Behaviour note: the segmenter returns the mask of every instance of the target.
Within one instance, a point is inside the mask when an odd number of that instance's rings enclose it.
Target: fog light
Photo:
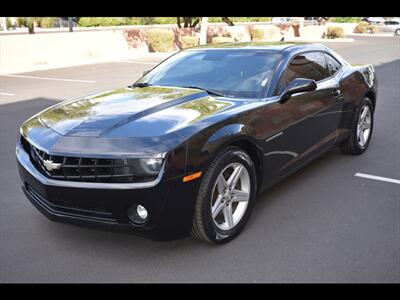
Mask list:
[[[132,205],[127,211],[127,215],[130,220],[134,223],[139,225],[144,224],[148,217],[148,211],[141,205]]]
[[[137,213],[140,218],[145,219],[147,218],[148,214],[147,210],[143,207],[144,206],[139,205],[137,207]]]

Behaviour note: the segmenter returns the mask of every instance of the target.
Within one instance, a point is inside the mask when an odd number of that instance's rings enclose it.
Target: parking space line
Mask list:
[[[21,75],[16,75],[6,74],[8,75],[3,75],[1,76],[10,77],[22,78],[33,79],[47,80],[62,81],[74,82],[89,83],[95,83],[96,81],[89,80],[71,79],[60,78],[44,77],[29,76]]]
[[[354,176],[364,178],[381,181],[393,183],[398,184],[400,184],[400,180],[391,178],[378,176],[374,175],[371,175],[363,173],[355,173]]]
[[[147,62],[135,61],[121,60],[119,61],[115,61],[118,62],[130,63],[141,64],[149,64],[154,65],[159,63],[157,62]]]
[[[13,96],[16,94],[8,93],[0,92],[0,95],[9,96]]]

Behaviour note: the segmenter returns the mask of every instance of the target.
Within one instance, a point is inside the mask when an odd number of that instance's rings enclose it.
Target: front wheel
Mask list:
[[[230,147],[216,157],[207,170],[200,187],[196,201],[195,212],[192,229],[192,235],[201,240],[213,243],[224,243],[229,241],[236,237],[243,228],[249,217],[255,201],[256,191],[256,174],[254,165],[249,155],[244,151],[237,147]]]
[[[396,36],[400,36],[400,29],[396,29],[395,33],[393,34]]]

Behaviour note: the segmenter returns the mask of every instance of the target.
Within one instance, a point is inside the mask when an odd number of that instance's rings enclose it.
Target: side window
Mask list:
[[[316,81],[320,81],[329,77],[330,77],[330,72],[326,62],[325,55],[321,52],[310,52],[296,55],[289,64],[286,69],[282,77],[279,85],[278,94],[282,93],[289,83],[296,78],[303,78],[312,79]]]
[[[327,62],[327,63],[331,76],[333,75],[340,69],[341,65],[339,62],[330,55],[329,54],[325,54]]]

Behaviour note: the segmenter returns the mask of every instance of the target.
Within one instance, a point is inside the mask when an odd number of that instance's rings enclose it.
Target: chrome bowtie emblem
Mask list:
[[[61,167],[61,163],[54,163],[53,161],[49,160],[43,160],[43,163],[47,170],[50,171],[58,169]]]

